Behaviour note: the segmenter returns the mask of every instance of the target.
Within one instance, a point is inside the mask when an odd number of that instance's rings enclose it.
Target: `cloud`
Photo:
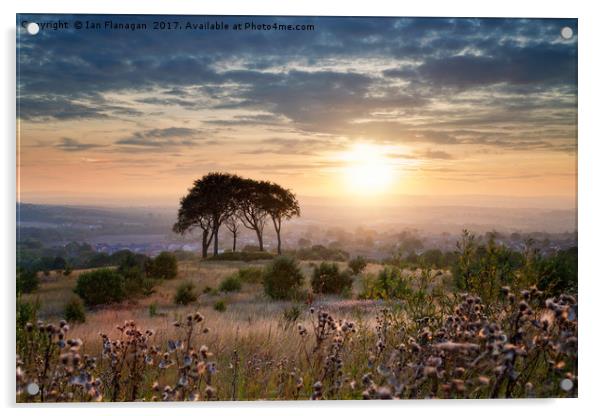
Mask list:
[[[540,44],[527,47],[515,45],[504,45],[494,50],[492,56],[472,55],[451,56],[440,58],[430,58],[414,70],[417,77],[436,84],[452,87],[459,87],[463,88],[504,83],[521,85],[530,84],[544,85],[567,84],[572,84],[576,83],[577,67],[577,58],[576,49],[570,45],[560,44]]]
[[[197,144],[199,140],[203,140],[198,136],[201,132],[196,129],[177,127],[169,127],[171,128],[153,129],[137,132],[128,137],[117,140],[114,144],[119,145],[132,146],[144,149],[161,149],[183,147],[193,146]]]
[[[560,40],[560,27],[569,26],[578,34],[576,19],[506,19],[253,17],[257,23],[315,23],[317,30],[310,32],[245,32],[244,37],[232,31],[193,36],[187,31],[174,31],[159,35],[151,30],[128,33],[99,31],[42,31],[37,37],[21,36],[17,45],[19,58],[18,107],[19,118],[32,122],[128,118],[132,121],[151,120],[144,104],[157,106],[199,122],[201,128],[214,125],[242,132],[248,127],[278,128],[297,133],[397,143],[418,142],[434,145],[476,144],[510,150],[537,141],[551,149],[567,149],[575,142],[577,42]],[[132,149],[160,149],[192,146],[203,140],[198,131],[194,134],[142,131],[120,139],[115,144]],[[309,146],[265,142],[253,152],[309,154],[314,150]],[[152,22],[149,16],[112,16],[113,21]],[[64,16],[65,20],[99,20],[99,16]],[[232,24],[247,18],[232,16],[218,18]],[[186,16],[187,20],[204,24],[206,16]],[[22,20],[42,19],[46,16],[18,15]],[[543,137],[528,137],[533,131],[546,132]]]
[[[444,151],[438,150],[433,150],[429,149],[421,153],[419,153],[419,157],[426,159],[431,159],[450,160],[455,158],[450,154]]]
[[[72,138],[64,137],[58,143],[54,144],[54,147],[60,150],[68,152],[76,152],[88,150],[96,148],[104,147],[104,145],[89,143],[83,143],[77,140]]]

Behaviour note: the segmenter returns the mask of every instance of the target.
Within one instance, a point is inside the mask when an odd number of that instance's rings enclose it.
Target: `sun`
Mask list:
[[[383,147],[370,144],[359,143],[343,155],[344,167],[344,174],[349,190],[355,193],[370,194],[382,193],[389,190],[394,180],[395,170]]]

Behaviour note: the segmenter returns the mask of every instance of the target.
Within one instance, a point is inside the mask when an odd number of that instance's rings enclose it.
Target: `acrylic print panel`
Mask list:
[[[576,19],[534,19],[93,15],[22,15],[17,16],[17,92],[18,152],[16,364],[18,402],[300,400],[576,397],[578,390],[577,355],[577,23]]]

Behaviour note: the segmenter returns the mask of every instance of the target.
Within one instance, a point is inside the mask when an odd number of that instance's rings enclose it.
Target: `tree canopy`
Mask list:
[[[225,224],[235,239],[238,232],[238,223],[255,232],[258,242],[259,250],[264,251],[263,236],[265,225],[271,218],[277,237],[278,243],[277,253],[281,253],[281,230],[283,221],[300,215],[300,208],[296,197],[290,190],[286,189],[275,183],[250,179],[227,173],[212,172],[195,181],[185,197],[181,198],[177,221],[173,227],[174,232],[182,234],[194,228],[200,228],[202,232],[202,254],[204,258],[212,241],[214,246],[213,254],[217,256],[219,245],[219,230],[222,224]]]

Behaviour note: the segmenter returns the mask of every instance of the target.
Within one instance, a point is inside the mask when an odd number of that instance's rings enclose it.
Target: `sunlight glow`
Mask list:
[[[361,143],[356,145],[342,156],[345,163],[344,171],[344,175],[349,187],[349,190],[355,193],[372,194],[388,191],[392,185],[395,174],[395,170],[391,161],[386,155],[384,148],[369,144]]]

